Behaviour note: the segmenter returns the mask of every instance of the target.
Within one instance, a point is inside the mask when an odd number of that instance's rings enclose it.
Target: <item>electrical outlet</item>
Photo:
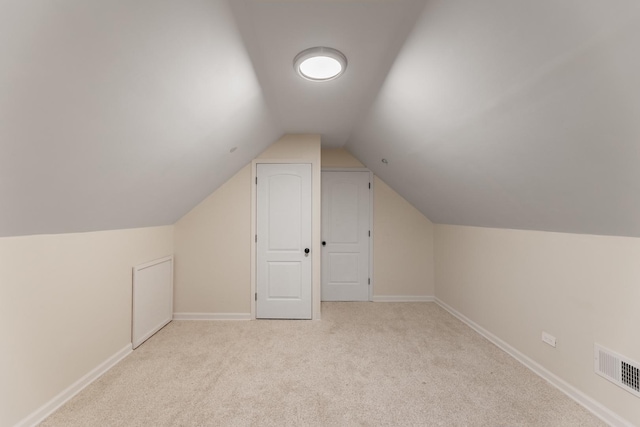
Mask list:
[[[555,348],[556,346],[556,338],[553,336],[545,332],[542,332],[542,341],[547,344]]]

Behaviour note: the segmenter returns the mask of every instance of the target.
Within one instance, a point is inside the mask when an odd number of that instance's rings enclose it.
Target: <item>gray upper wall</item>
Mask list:
[[[1,2],[0,13],[0,236],[85,231],[172,224],[284,133],[320,133],[325,147],[345,147],[434,222],[442,223],[640,237],[640,3],[634,0],[529,1],[525,0],[338,0],[273,1],[255,0],[143,0],[134,2],[95,0],[34,0]],[[297,52],[320,44],[343,50],[349,61],[347,72],[335,82],[316,84],[298,79],[291,64]]]

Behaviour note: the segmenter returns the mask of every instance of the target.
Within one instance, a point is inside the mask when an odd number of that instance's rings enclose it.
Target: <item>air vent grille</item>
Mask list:
[[[596,373],[635,395],[640,397],[640,364],[612,351],[595,344],[595,371]]]
[[[621,363],[621,367],[622,383],[626,385],[631,388],[637,392],[640,392],[639,377],[640,369],[629,364],[623,361]]]

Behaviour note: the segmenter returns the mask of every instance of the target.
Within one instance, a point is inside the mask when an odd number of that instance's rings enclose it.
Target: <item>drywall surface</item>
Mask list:
[[[285,135],[277,141],[271,145],[256,158],[259,159],[289,159],[311,161],[317,161],[319,166],[320,158],[320,136],[309,134],[292,134]]]
[[[431,296],[435,295],[434,278],[434,225],[426,217],[379,178],[374,176],[374,296]]]
[[[365,166],[345,149],[343,148],[335,148],[333,149],[322,149],[321,152],[322,160],[321,158],[322,168],[364,168]]]
[[[228,314],[249,314],[251,309],[251,203],[252,165],[247,165],[229,180],[175,224],[175,299],[174,312],[179,313]],[[266,150],[255,160],[297,160],[311,163],[313,176],[313,252],[320,254],[320,137],[316,135],[285,135]],[[320,257],[313,257],[313,290],[314,318],[320,315]]]
[[[174,312],[179,313],[250,313],[250,248],[250,224],[251,168],[248,164],[174,225],[175,245],[175,287]]]
[[[0,426],[11,426],[28,416],[93,369],[131,342],[132,266],[172,254],[172,226],[159,227],[56,235],[41,235],[0,238],[0,379]]]
[[[640,399],[594,374],[593,349],[594,341],[640,363],[640,341],[637,333],[640,322],[640,261],[640,239],[632,238],[440,225],[435,226],[436,297],[584,393],[635,425],[640,425]],[[553,348],[540,341],[543,330],[557,338],[557,347]]]
[[[134,228],[172,224],[232,176],[283,133],[268,105],[230,4],[228,0],[166,1],[64,1],[55,4],[45,1],[0,2],[0,85],[1,89],[0,164],[0,236],[27,235]]]
[[[374,253],[373,277],[374,297],[395,296],[404,297],[434,296],[434,273],[433,224],[422,214],[397,193],[377,177],[374,177],[373,237]],[[345,149],[322,149],[322,168],[361,168],[365,166]]]

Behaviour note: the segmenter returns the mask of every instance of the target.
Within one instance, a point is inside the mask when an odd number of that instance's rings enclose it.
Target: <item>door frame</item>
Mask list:
[[[311,245],[312,263],[312,281],[311,286],[312,320],[320,319],[320,314],[316,301],[320,302],[320,298],[321,285],[320,281],[315,279],[315,271],[320,271],[321,256],[316,257],[315,254],[321,254],[319,242],[314,231],[315,223],[320,218],[315,211],[321,207],[316,206],[314,193],[317,193],[316,186],[320,184],[315,182],[314,173],[314,164],[308,159],[280,159],[261,158],[252,160],[251,169],[251,232],[250,236],[251,246],[251,292],[249,296],[251,308],[251,320],[256,320],[256,301],[255,297],[257,290],[257,247],[255,237],[257,233],[257,187],[256,183],[257,175],[257,164],[309,164],[311,167],[311,189],[312,209],[311,213],[312,219],[312,241]]]
[[[326,172],[368,172],[371,185],[371,189],[369,201],[369,225],[371,233],[369,241],[369,276],[370,280],[369,293],[369,301],[373,301],[374,289],[375,284],[374,281],[374,270],[373,266],[374,252],[374,216],[373,212],[374,204],[374,175],[372,171],[366,168],[334,168],[328,167],[326,168],[321,168],[321,173]]]

